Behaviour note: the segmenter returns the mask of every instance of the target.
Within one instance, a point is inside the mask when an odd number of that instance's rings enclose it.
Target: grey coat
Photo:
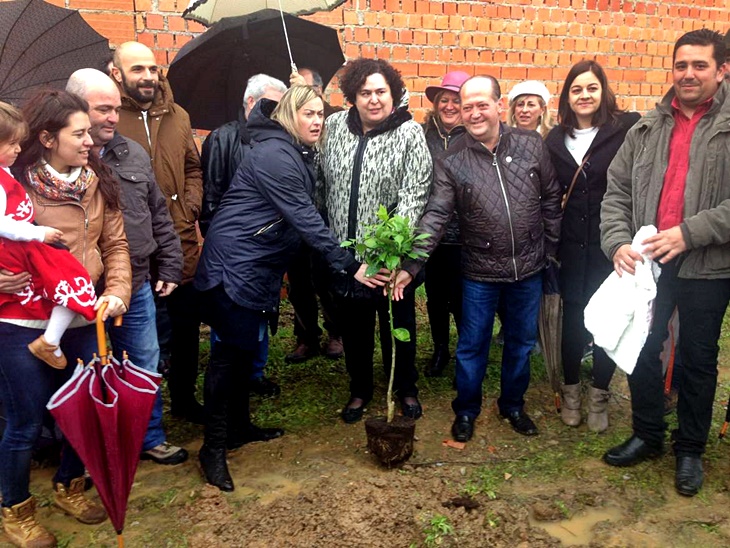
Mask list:
[[[154,270],[154,279],[180,284],[182,277],[183,259],[181,245],[168,210],[165,199],[156,182],[148,154],[136,141],[126,139],[116,132],[114,138],[105,146],[102,160],[112,171],[120,183],[125,231],[129,242],[130,257],[132,268],[132,294],[136,293],[151,276],[151,269]]]
[[[684,208],[684,218],[680,226],[687,247],[678,274],[680,278],[711,279],[730,277],[730,82],[724,81],[712,100],[712,104],[695,129],[690,148],[690,165],[686,180]],[[601,247],[607,257],[612,258],[620,246],[631,242],[634,235],[641,226],[655,223],[668,160],[668,147],[674,124],[671,103],[675,95],[673,88],[654,109],[633,126],[608,170],[607,190],[601,207]]]

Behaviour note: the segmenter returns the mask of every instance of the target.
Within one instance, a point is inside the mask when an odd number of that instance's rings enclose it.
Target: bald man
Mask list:
[[[152,51],[141,43],[126,41],[115,50],[112,76],[117,83],[121,96],[122,107],[119,114],[118,131],[123,135],[139,143],[150,156],[156,180],[164,196],[182,247],[184,260],[181,285],[172,294],[158,301],[158,306],[166,305],[171,329],[169,346],[166,350],[162,341],[166,338],[159,322],[160,340],[164,356],[169,353],[170,363],[169,384],[172,414],[190,421],[202,423],[203,411],[195,396],[195,384],[198,372],[199,315],[196,310],[192,283],[199,256],[199,243],[195,224],[201,211],[203,184],[199,154],[194,143],[188,113],[173,101],[172,94],[166,79],[162,75]]]
[[[114,327],[109,321],[108,328],[114,351],[121,360],[121,351],[126,351],[134,364],[148,371],[157,372],[159,348],[155,324],[155,308],[153,291],[159,295],[169,295],[180,282],[182,271],[182,250],[164,199],[156,183],[148,155],[139,144],[124,137],[116,131],[121,105],[120,93],[115,83],[110,77],[95,69],[81,69],[72,74],[65,89],[86,100],[89,104],[90,134],[94,144],[93,148],[115,175],[121,188],[125,229],[130,245],[130,257],[132,265],[132,297],[122,325]],[[142,446],[142,458],[166,465],[183,463],[188,457],[187,450],[167,443],[162,422],[162,399],[159,391]],[[155,279],[151,280],[150,265],[155,261]]]

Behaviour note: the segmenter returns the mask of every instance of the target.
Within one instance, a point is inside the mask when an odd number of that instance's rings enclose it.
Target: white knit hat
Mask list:
[[[516,84],[508,94],[508,100],[510,104],[518,97],[524,95],[532,95],[541,97],[547,106],[551,97],[551,94],[543,83],[535,80],[529,80]]]

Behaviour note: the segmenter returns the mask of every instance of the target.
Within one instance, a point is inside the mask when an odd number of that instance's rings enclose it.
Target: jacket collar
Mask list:
[[[113,138],[103,147],[104,151],[104,156],[103,154],[102,159],[110,153],[114,154],[118,159],[123,155],[128,154],[128,144],[126,139],[117,131],[115,131]]]
[[[159,78],[159,85],[156,92],[151,106],[147,110],[150,116],[159,116],[165,114],[170,111],[170,106],[174,101],[172,90],[167,79],[160,73]],[[128,95],[122,84],[115,80],[121,96],[122,104],[122,108],[126,110],[140,112],[144,110],[137,101]]]
[[[475,139],[467,131],[465,135],[466,141],[466,146],[475,150],[481,151],[483,153],[487,153],[491,156],[493,156],[500,151],[505,149],[508,146],[511,139],[511,135],[515,130],[502,122],[500,122],[500,133],[498,141],[494,151],[491,150],[486,147],[480,142]]]
[[[244,109],[240,107],[238,115],[238,130],[241,143],[246,145],[250,144],[251,140],[249,131],[247,127],[247,122],[245,118]]]
[[[718,89],[712,98],[712,104],[707,113],[709,115],[721,114],[722,119],[730,119],[730,82],[723,80]],[[676,96],[673,86],[656,106],[656,111],[659,115],[666,116],[673,116],[673,111],[672,102]],[[643,122],[650,123],[653,118],[650,113],[641,120],[638,125]]]
[[[364,134],[369,137],[373,137],[398,128],[404,123],[412,119],[407,106],[401,106],[393,112],[378,126]],[[347,119],[347,125],[350,132],[358,136],[364,136],[363,132],[362,123],[357,109],[354,105],[348,112]]]

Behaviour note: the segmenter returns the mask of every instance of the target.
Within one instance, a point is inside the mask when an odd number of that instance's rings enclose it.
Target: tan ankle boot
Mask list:
[[[54,504],[73,517],[82,523],[89,524],[95,524],[103,522],[107,516],[106,512],[102,506],[85,497],[84,490],[85,479],[82,477],[71,480],[68,489],[61,483],[56,483],[54,487]]]
[[[607,409],[610,393],[606,390],[599,389],[591,386],[589,389],[588,400],[588,407],[589,411],[587,423],[590,430],[597,433],[605,432],[609,425]]]
[[[566,385],[562,385],[561,419],[566,425],[575,427],[581,423],[581,385],[579,384]]]
[[[57,543],[55,536],[48,531],[35,520],[36,506],[35,499],[31,497],[25,501],[9,508],[3,507],[2,510],[4,531],[13,545],[25,548],[46,548],[55,547]]]
[[[43,334],[28,345],[30,352],[37,358],[43,361],[55,369],[64,369],[67,365],[67,360],[63,353],[59,356],[55,356],[54,352],[59,346],[48,343]]]

